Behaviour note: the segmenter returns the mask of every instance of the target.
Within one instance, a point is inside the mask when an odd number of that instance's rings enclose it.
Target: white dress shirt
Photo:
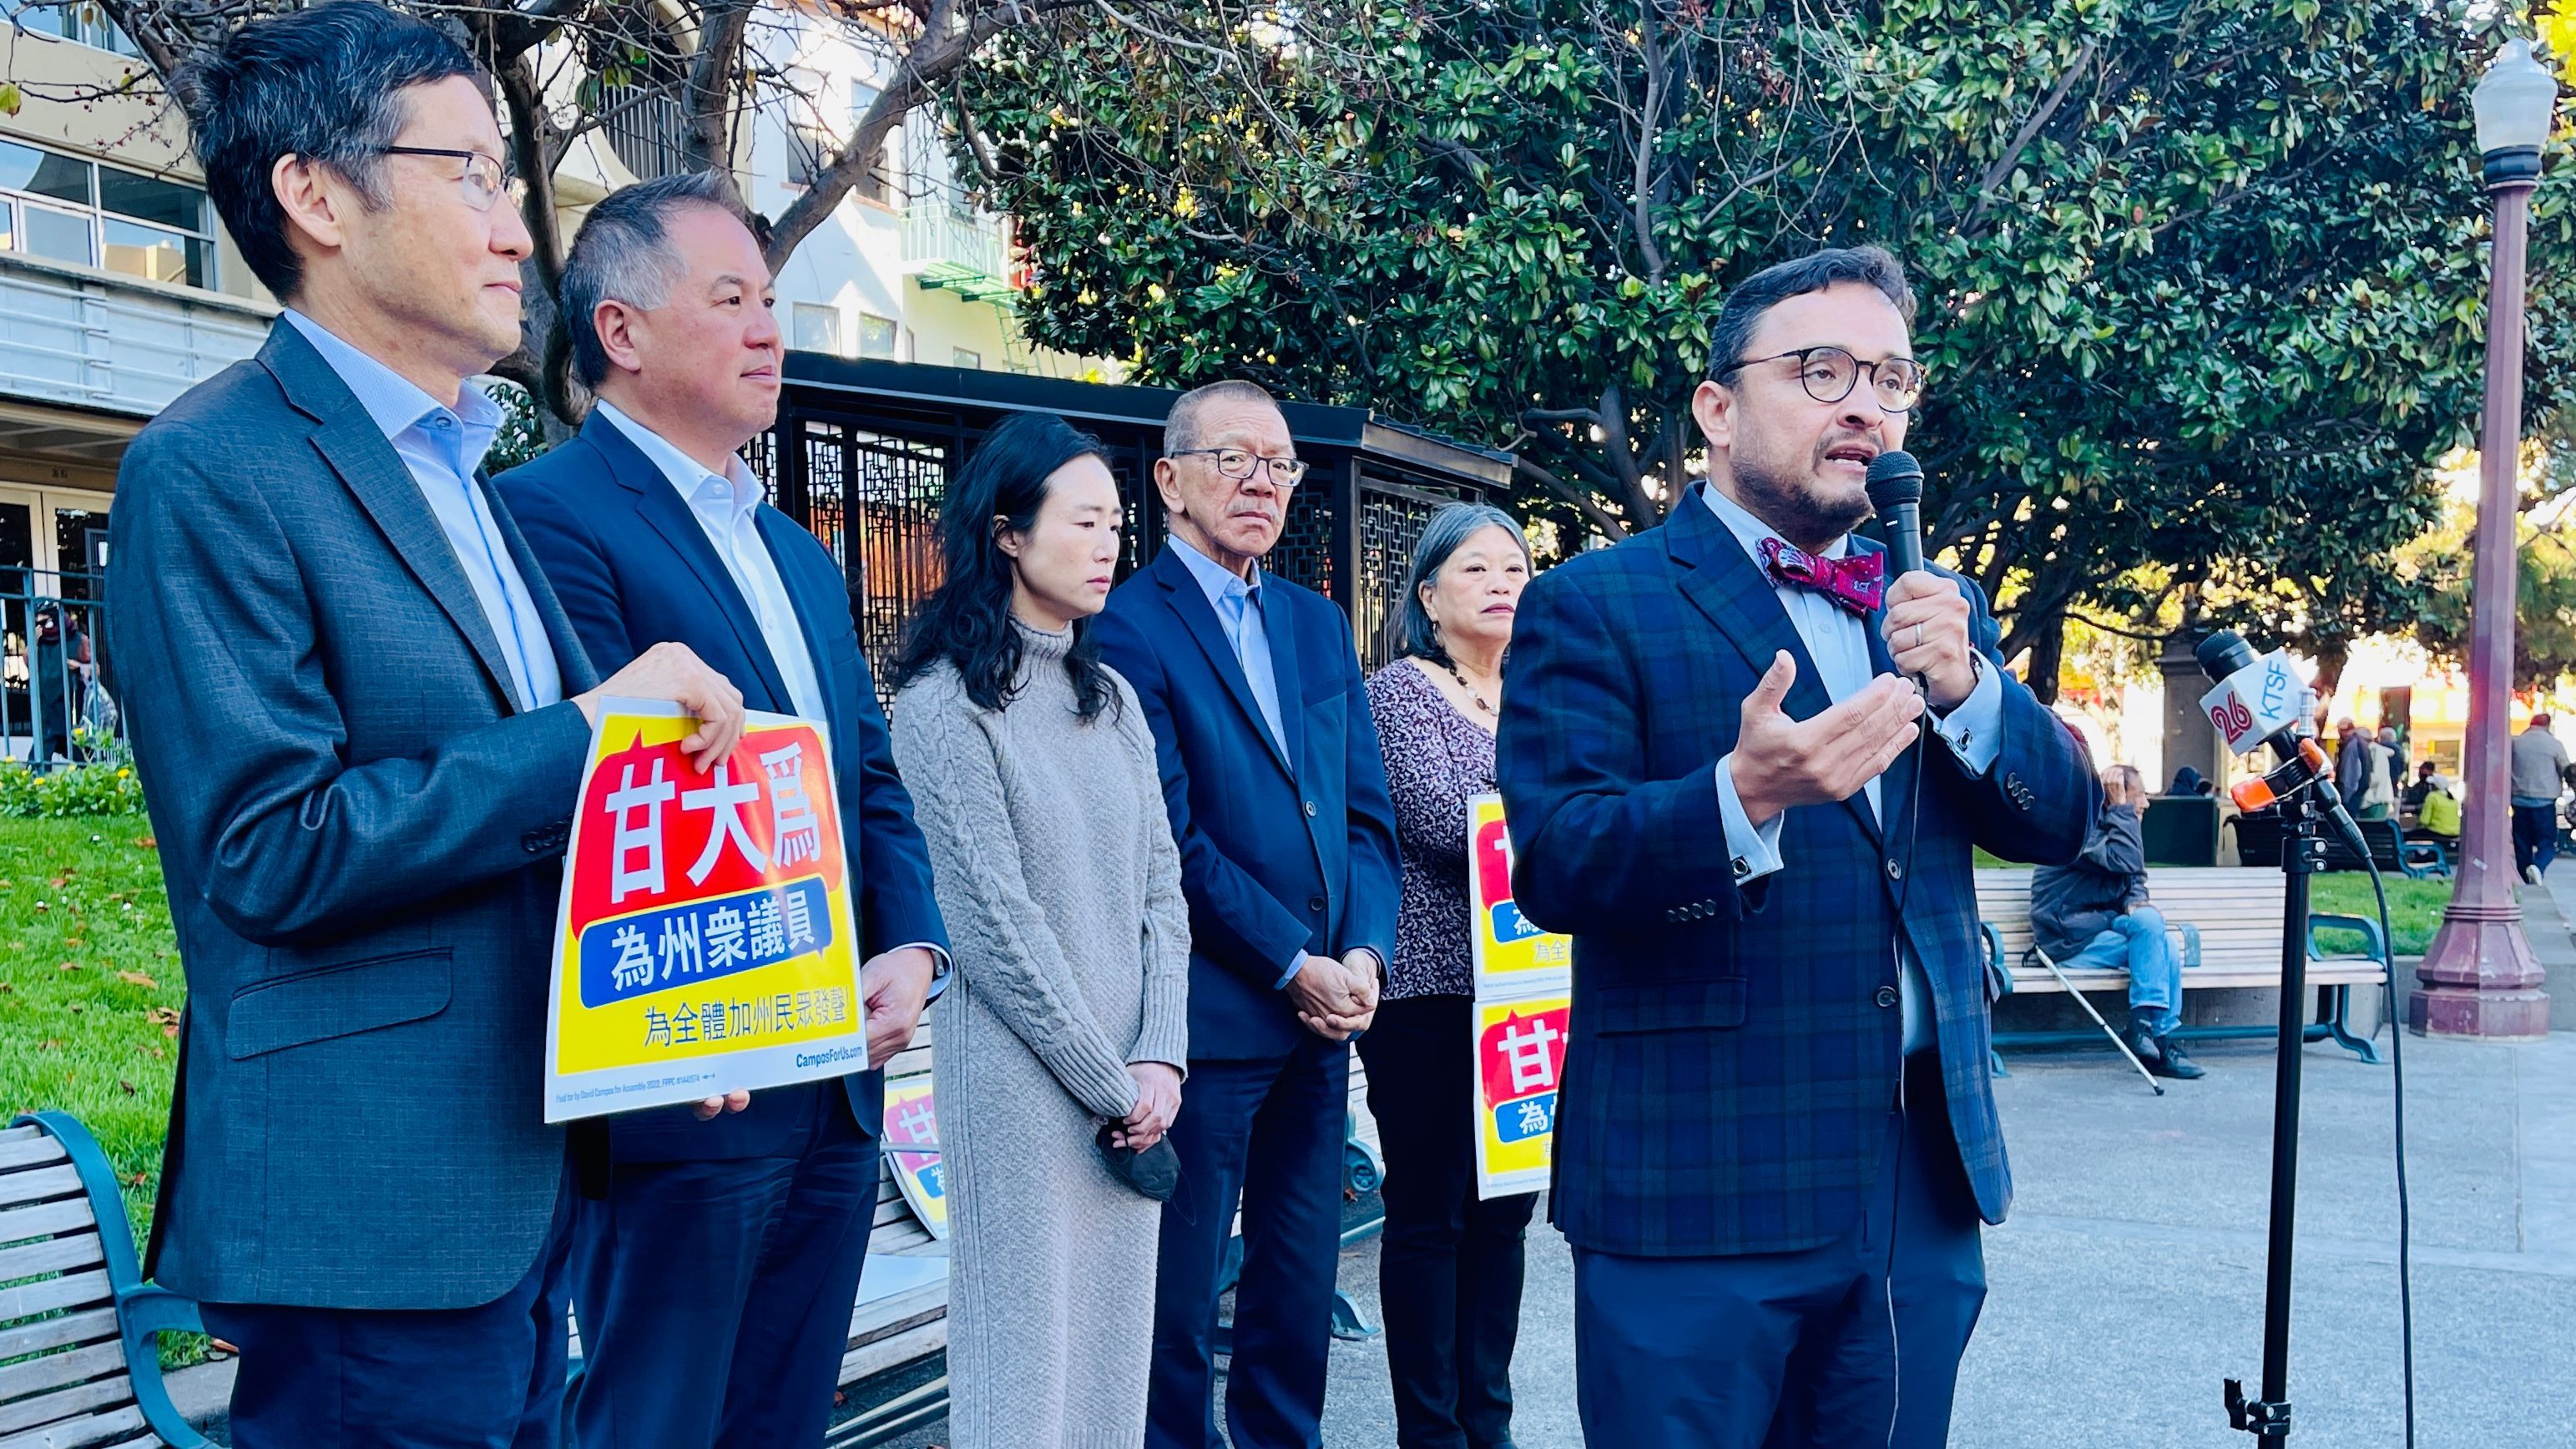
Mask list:
[[[727,455],[725,473],[715,473],[605,400],[595,403],[598,412],[621,431],[663,473],[687,505],[753,613],[764,641],[787,687],[795,714],[820,727],[829,725],[825,704],[811,652],[775,561],[755,518],[766,492],[738,456]]]
[[[765,643],[787,687],[795,714],[820,729],[829,730],[829,716],[810,648],[766,540],[760,534],[756,516],[766,492],[738,456],[728,455],[724,474],[713,473],[659,435],[603,399],[593,406],[659,469],[682,498],[752,610]],[[949,955],[934,943],[914,942],[888,951],[917,947],[933,954],[934,977],[928,1000],[936,1000],[945,990],[951,967]]]
[[[1776,582],[1774,591],[1816,667],[1830,699],[1838,703],[1865,688],[1876,673],[1869,649],[1868,622],[1818,591]],[[1932,714],[1933,728],[1972,777],[1983,777],[1999,753],[2002,698],[1999,672],[1990,666],[1983,668],[1969,697],[1945,714]],[[1752,823],[1733,784],[1731,752],[1716,765],[1716,785],[1724,831],[1739,863],[1735,880],[1739,887],[1784,866],[1778,848],[1785,811],[1757,828]],[[1905,1053],[1911,1054],[1935,1044],[1928,980],[1900,932],[1898,939]],[[1710,484],[1696,490],[1760,568],[1762,542],[1779,534]],[[1885,822],[1879,777],[1870,778],[1864,790],[1873,817]],[[1821,550],[1823,558],[1840,559],[1851,551],[1847,534]]]
[[[470,383],[462,385],[457,408],[447,408],[405,377],[294,309],[282,314],[344,382],[388,440],[421,491],[450,545],[510,668],[512,692],[523,711],[555,704],[562,698],[559,667],[538,611],[493,517],[477,477],[503,417],[497,403]]]

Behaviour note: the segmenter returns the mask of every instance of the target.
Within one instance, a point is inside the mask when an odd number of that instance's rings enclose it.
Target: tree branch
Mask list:
[[[2009,178],[2024,152],[2062,105],[2073,86],[2097,55],[2100,41],[2096,38],[2086,41],[2071,64],[2039,106],[2020,128],[2007,149],[1986,171],[1978,186],[1976,203],[1967,222],[1967,229],[1975,230],[1995,201],[1995,189]]]

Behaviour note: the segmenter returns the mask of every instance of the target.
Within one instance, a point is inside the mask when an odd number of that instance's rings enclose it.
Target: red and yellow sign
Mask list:
[[[1511,877],[1515,858],[1499,794],[1484,794],[1469,799],[1469,890],[1473,919],[1470,924],[1471,955],[1477,996],[1561,989],[1570,979],[1571,937],[1543,931],[1524,916],[1515,901]]]
[[[1487,794],[1469,800],[1468,885],[1475,1002],[1471,1026],[1476,1075],[1472,1132],[1477,1152],[1479,1197],[1488,1198],[1535,1190],[1547,1186],[1570,1013],[1571,937],[1543,931],[1520,913],[1511,882],[1514,854],[1499,795]]]
[[[1548,1182],[1570,1012],[1570,996],[1561,992],[1527,998],[1476,1002],[1473,1015],[1477,1077],[1475,1140],[1477,1145],[1480,1198],[1542,1189]]]
[[[944,1153],[939,1141],[933,1078],[926,1073],[891,1082],[887,1084],[881,1142],[901,1194],[934,1239],[946,1240],[950,1233],[944,1169]]]
[[[821,728],[799,719],[756,712],[731,758],[704,774],[678,747],[697,725],[670,705],[620,700],[602,713],[574,815],[559,913],[546,1059],[546,1120],[554,1122],[844,1074],[867,1067],[858,963],[828,740]]]

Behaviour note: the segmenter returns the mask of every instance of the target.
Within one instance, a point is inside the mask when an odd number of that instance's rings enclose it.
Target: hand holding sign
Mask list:
[[[598,726],[605,698],[667,700],[678,704],[700,721],[700,728],[679,746],[704,773],[728,758],[745,729],[744,697],[741,691],[700,659],[684,643],[664,642],[653,646],[599,686],[573,699],[593,727]]]

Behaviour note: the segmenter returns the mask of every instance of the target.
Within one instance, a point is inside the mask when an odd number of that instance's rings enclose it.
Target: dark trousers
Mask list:
[[[578,1449],[754,1449],[819,1444],[829,1424],[879,1184],[876,1140],[860,1131],[839,1082],[784,1089],[810,1097],[810,1124],[796,1152],[771,1158],[613,1163],[606,1196],[582,1202],[570,1274],[586,1363],[573,1410]]]
[[[208,1303],[201,1306],[207,1331],[241,1350],[230,1408],[230,1442],[237,1449],[550,1449],[558,1443],[567,1359],[567,1267],[576,1194],[569,1177],[558,1198],[554,1222],[525,1277],[497,1300],[470,1308],[443,1310],[360,1310]]]
[[[1479,1449],[1509,1443],[1512,1404],[1509,1377],[1522,1299],[1525,1233],[1536,1201],[1535,1192],[1478,1200],[1472,1119],[1474,1058],[1469,997],[1444,995],[1386,1001],[1357,1048],[1367,1067],[1367,1093],[1385,1157],[1381,1295],[1400,1449]]]
[[[1907,1071],[1909,1106],[1892,1114],[1877,1188],[1859,1222],[1837,1242],[1799,1252],[1651,1259],[1577,1249],[1575,1327],[1579,1408],[1587,1443],[1600,1449],[1840,1449],[1887,1444],[1893,1449],[1937,1449],[1946,1443],[1957,1367],[1984,1301],[1985,1281],[1977,1212],[1948,1126],[1936,1069]]]
[[[2535,865],[2545,873],[2557,854],[2555,806],[2525,806],[2516,804],[2511,807],[2512,831],[2518,876],[2524,869]]]
[[[1146,1443],[1152,1449],[1219,1449],[1213,1390],[1220,1271],[1238,1201],[1242,1206],[1244,1256],[1237,1287],[1225,1414],[1233,1449],[1316,1449],[1320,1444],[1332,1304],[1340,1251],[1342,1145],[1347,1131],[1348,1047],[1312,1036],[1284,1058],[1245,1061],[1192,1059],[1181,1108],[1169,1135],[1180,1161],[1179,1187],[1162,1212]]]

